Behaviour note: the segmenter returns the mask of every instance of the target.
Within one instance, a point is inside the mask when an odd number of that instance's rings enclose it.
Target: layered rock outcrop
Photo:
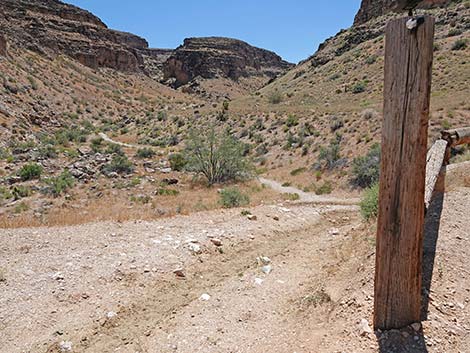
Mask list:
[[[94,68],[107,67],[123,71],[139,71],[144,63],[141,55],[137,52],[138,48],[147,48],[149,44],[143,39],[134,35],[108,29],[104,23],[97,17],[90,13],[77,7],[54,0],[1,0],[0,5],[0,33],[6,33],[11,42],[17,46],[35,51],[53,57],[59,54],[65,54],[78,60],[83,64]]]
[[[354,25],[359,25],[367,22],[372,19],[383,15],[393,10],[396,2],[396,0],[362,0],[361,6],[359,11],[356,16],[354,21]],[[443,6],[453,1],[451,0],[425,0],[418,6],[421,8],[427,8],[437,6]]]
[[[260,76],[261,77],[274,78],[288,69],[293,65],[283,60],[276,54],[270,51],[254,47],[242,41],[230,38],[212,37],[204,38],[189,38],[184,40],[184,44],[176,49],[163,66],[164,80],[171,81],[174,87],[178,87],[187,83],[196,77],[200,77],[205,79],[218,78],[227,78],[235,81],[242,77]]]

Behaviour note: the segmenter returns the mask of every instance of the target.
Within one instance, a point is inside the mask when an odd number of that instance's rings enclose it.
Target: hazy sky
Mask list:
[[[213,36],[222,36],[240,39],[256,46],[274,51],[288,61],[297,62],[308,57],[315,52],[319,44],[343,28],[349,28],[360,5],[360,0],[333,0],[327,1],[311,0],[167,0],[66,0],[65,1],[86,9],[98,16],[111,28],[134,33],[147,39],[151,47],[162,48],[177,48],[186,37]]]

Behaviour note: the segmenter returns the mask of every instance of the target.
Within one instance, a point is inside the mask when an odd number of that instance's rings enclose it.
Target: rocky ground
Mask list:
[[[363,223],[353,206],[315,206],[311,204],[260,206],[242,214],[240,209],[206,212],[153,222],[99,223],[72,227],[6,230],[0,251],[1,283],[1,345],[5,352],[237,352],[465,352],[469,346],[470,318],[470,274],[466,267],[466,260],[470,254],[467,211],[470,206],[470,190],[464,178],[445,194],[442,212],[438,200],[428,214],[425,253],[428,278],[430,282],[427,318],[422,327],[417,325],[400,331],[374,332],[370,329],[373,300],[374,227]],[[440,219],[439,233],[435,232],[437,219]]]

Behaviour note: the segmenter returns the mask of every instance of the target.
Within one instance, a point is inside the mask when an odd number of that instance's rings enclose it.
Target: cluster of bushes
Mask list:
[[[353,185],[358,187],[365,188],[369,187],[375,183],[379,180],[381,151],[379,144],[374,144],[369,151],[366,156],[357,157],[353,160],[352,167],[352,179],[351,181]]]
[[[44,190],[44,193],[54,195],[52,196],[57,197],[64,193],[74,186],[74,182],[75,182],[74,178],[68,170],[62,172],[59,176],[46,179],[45,182],[47,186]]]

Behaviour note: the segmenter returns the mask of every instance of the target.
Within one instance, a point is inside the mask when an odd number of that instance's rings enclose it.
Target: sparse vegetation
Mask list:
[[[352,167],[352,174],[353,176],[351,182],[354,186],[357,186],[362,188],[366,188],[377,182],[379,180],[380,166],[380,162],[381,152],[379,144],[374,144],[369,151],[366,156],[358,157],[353,160]]]
[[[468,39],[458,39],[458,40],[454,42],[451,49],[455,51],[459,50],[463,50],[467,48],[468,44]]]
[[[142,148],[139,148],[136,153],[136,157],[138,158],[145,159],[152,158],[156,154],[154,150],[150,148],[146,147]]]
[[[228,208],[239,207],[248,205],[250,201],[248,196],[240,191],[238,187],[229,187],[221,190],[220,193],[220,203],[224,208]]]
[[[45,194],[50,194],[56,197],[60,196],[74,186],[74,178],[68,170],[64,170],[59,176],[46,179],[45,182],[47,186],[44,190]]]
[[[114,173],[123,174],[130,174],[134,171],[134,167],[131,161],[125,155],[121,155],[117,154],[113,158],[109,163],[105,165],[103,169],[106,174]]]
[[[278,104],[282,102],[283,98],[282,94],[279,91],[275,90],[276,91],[272,91],[268,96],[268,102],[271,104]]]
[[[169,155],[169,161],[171,169],[177,171],[183,171],[187,164],[187,161],[182,153],[174,153]]]
[[[370,220],[377,217],[378,213],[379,184],[377,182],[369,188],[365,190],[360,204],[361,214],[366,220]]]

